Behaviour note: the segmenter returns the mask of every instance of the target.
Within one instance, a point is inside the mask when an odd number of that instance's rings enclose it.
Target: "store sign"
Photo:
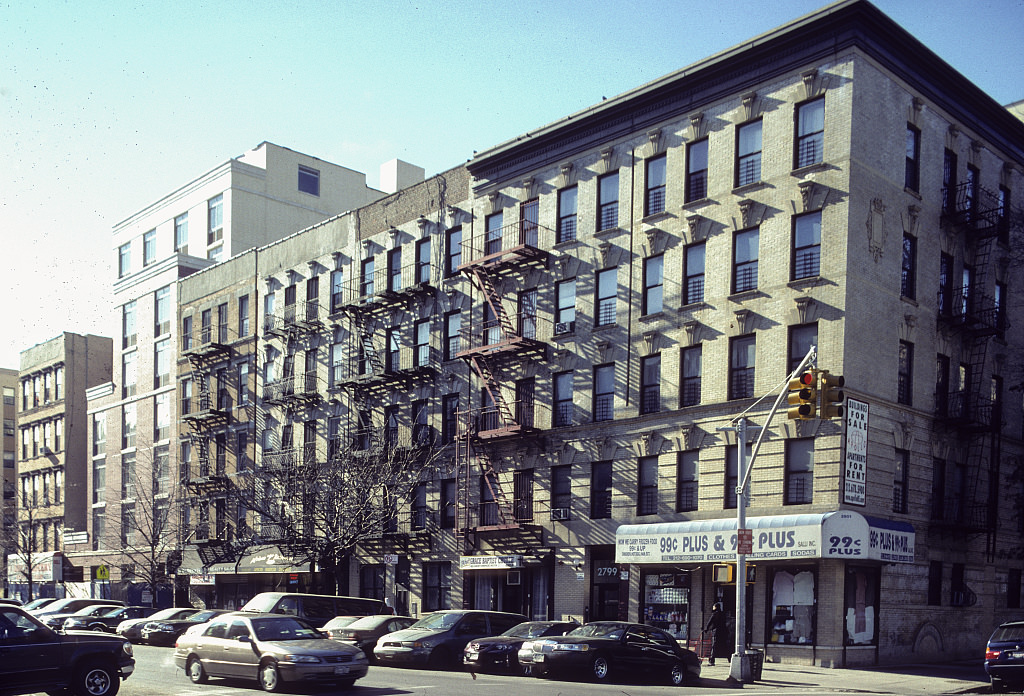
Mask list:
[[[7,555],[7,567],[8,583],[26,583],[30,574],[33,582],[63,582],[63,557],[60,553],[50,552],[41,552],[28,555],[12,554]]]
[[[460,556],[459,566],[461,570],[479,570],[508,569],[523,568],[523,559],[522,555],[514,554],[512,555],[490,555],[468,556]]]
[[[216,585],[215,574],[195,574],[190,576],[190,585],[197,586],[212,586]]]
[[[752,533],[752,547],[747,560],[787,560],[813,558],[870,559],[904,563],[913,563],[914,531],[909,525],[899,525],[881,520],[873,520],[874,524],[858,512],[842,510],[831,513],[747,518],[747,524]],[[620,526],[616,533],[616,562],[645,564],[723,562],[735,560],[738,541],[734,520],[714,520]]]
[[[866,470],[869,416],[869,404],[852,399],[847,399],[846,432],[846,446],[844,476],[843,503],[866,506]]]

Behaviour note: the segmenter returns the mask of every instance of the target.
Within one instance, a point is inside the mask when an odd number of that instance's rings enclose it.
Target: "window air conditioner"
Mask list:
[[[568,520],[570,516],[570,512],[569,508],[565,507],[559,508],[551,508],[551,520],[556,521],[563,521]]]
[[[555,327],[555,335],[570,333],[574,331],[575,327],[575,321],[568,322],[556,322]]]

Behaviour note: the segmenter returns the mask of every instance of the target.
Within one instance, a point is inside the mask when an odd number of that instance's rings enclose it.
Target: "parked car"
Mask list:
[[[302,593],[264,592],[256,595],[241,607],[242,611],[273,613],[297,616],[320,628],[333,617],[345,615],[367,616],[377,614],[394,613],[383,601],[368,598],[310,594]]]
[[[17,599],[13,598],[0,597],[0,604],[5,604],[17,606],[21,606],[21,601]]]
[[[227,612],[227,610],[200,610],[182,619],[172,620],[152,620],[145,623],[141,631],[140,638],[142,642],[154,645],[173,645],[178,638],[189,628],[196,625],[205,623],[218,616]]]
[[[990,679],[993,691],[1020,690],[1024,685],[1024,621],[1016,621],[1000,624],[990,637],[987,643],[984,663],[984,667]]]
[[[33,613],[39,610],[43,607],[51,603],[56,601],[57,598],[51,597],[43,597],[34,599],[23,605],[24,609]]]
[[[39,609],[29,610],[37,617],[60,613],[66,616],[74,613],[86,607],[98,605],[117,606],[125,606],[124,601],[92,598],[63,598],[46,604]]]
[[[55,630],[61,630],[66,620],[73,616],[77,617],[81,616],[90,617],[100,615],[120,606],[119,604],[97,603],[84,606],[75,611],[55,612],[43,613],[36,616],[49,627]]]
[[[524,642],[547,636],[559,636],[578,627],[577,622],[551,621],[527,621],[519,624],[496,636],[471,640],[464,649],[463,662],[468,671],[492,671],[496,670],[518,672],[523,671],[518,658],[518,653]]]
[[[351,617],[337,617],[328,622],[323,628],[331,639],[351,644],[363,650],[371,662],[375,662],[376,658],[372,657],[374,649],[380,637],[386,634],[398,631],[407,628],[415,623],[416,619],[411,617],[382,614],[363,617],[355,617],[355,621],[347,622],[342,627],[334,623],[340,619],[347,619]]]
[[[563,636],[543,638],[533,642],[533,674],[540,676],[568,674],[584,675],[597,682],[606,682],[612,677],[624,678],[632,675],[665,680],[676,686],[697,680],[700,674],[700,661],[695,653],[680,646],[674,637],[660,629],[649,626],[616,621],[590,623],[575,629]]]
[[[140,641],[143,626],[151,621],[176,620],[183,619],[200,611],[192,606],[184,608],[167,608],[158,611],[146,618],[130,619],[123,620],[116,627],[116,633],[122,637],[131,641]]]
[[[109,608],[98,614],[90,615],[81,615],[77,614],[67,617],[63,624],[63,630],[89,630],[113,633],[118,625],[125,620],[147,618],[157,611],[155,607],[130,606]]]
[[[39,692],[61,693],[69,689],[72,693],[93,696],[114,696],[119,689],[120,681],[131,675],[134,669],[132,643],[116,637],[93,633],[74,632],[62,635],[50,629],[23,608],[5,604],[0,606],[0,696],[12,696]]]
[[[460,664],[463,651],[467,643],[471,640],[498,634],[528,619],[524,615],[504,612],[473,610],[441,610],[427,615],[406,629],[384,635],[378,641],[374,651],[375,658],[382,664],[428,666],[434,669],[450,669]]]
[[[346,627],[363,617],[354,615],[347,615],[345,616],[337,616],[331,619],[322,626],[320,630],[325,633],[330,639],[335,639],[334,633],[345,627]]]
[[[206,625],[204,629],[181,637],[175,647],[174,660],[193,683],[204,683],[210,676],[255,679],[263,690],[270,692],[280,691],[285,684],[331,682],[347,688],[367,674],[368,662],[363,651],[356,647],[327,639],[315,626],[299,618],[272,614],[245,612],[232,612],[220,615]]]

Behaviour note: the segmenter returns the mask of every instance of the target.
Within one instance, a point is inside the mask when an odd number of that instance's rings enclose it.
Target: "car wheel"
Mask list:
[[[208,680],[208,676],[201,662],[198,657],[192,656],[188,660],[186,666],[186,673],[188,677],[193,683],[198,684],[204,683]]]
[[[355,683],[356,679],[354,677],[349,679],[339,680],[337,683],[338,687],[344,689],[348,689],[353,687]]]
[[[606,656],[599,654],[594,657],[591,661],[591,675],[594,680],[598,682],[605,682],[609,681],[611,670],[610,662]]]
[[[120,681],[117,671],[108,665],[100,664],[92,664],[78,670],[72,683],[71,691],[80,696],[113,696],[119,691]]]
[[[258,676],[259,684],[262,689],[267,692],[277,692],[281,690],[282,686],[282,682],[278,668],[275,662],[267,661],[260,665]]]
[[[90,627],[90,630],[97,632],[106,632],[106,627],[101,624],[97,624]]]
[[[438,670],[445,670],[453,667],[453,660],[451,655],[447,649],[440,647],[434,649],[431,653],[428,660],[428,668]]]
[[[687,675],[684,665],[680,662],[675,662],[671,668],[669,677],[671,685],[676,686],[681,686],[685,684]]]

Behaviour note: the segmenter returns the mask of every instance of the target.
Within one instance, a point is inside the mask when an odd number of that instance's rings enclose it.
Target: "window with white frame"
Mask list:
[[[153,263],[156,259],[156,229],[144,232],[143,239],[143,266],[147,266]]]
[[[793,217],[793,241],[791,278],[795,280],[818,276],[820,272],[821,240],[821,210],[803,215]]]
[[[576,310],[575,304],[576,298],[576,278],[556,282],[556,293],[555,334],[568,333],[574,331]]]
[[[223,194],[220,194],[208,200],[207,204],[208,208],[208,215],[207,244],[209,246],[223,239]]]
[[[619,208],[619,172],[615,171],[599,177],[598,182],[598,198],[597,211],[598,215],[597,226],[598,231],[618,228]]]
[[[556,234],[556,243],[576,241],[577,235],[577,210],[578,190],[577,186],[571,186],[558,191],[558,226]]]
[[[645,181],[646,186],[645,193],[645,216],[655,215],[665,211],[666,199],[666,154],[649,158],[645,163],[646,174]]]
[[[155,291],[154,296],[154,335],[159,336],[168,333],[170,330],[171,309],[170,286],[165,286]]]
[[[128,348],[136,345],[137,340],[136,317],[136,301],[128,302],[122,306],[122,322],[123,348]]]
[[[824,97],[819,97],[798,106],[796,110],[796,141],[795,164],[797,168],[808,166],[821,162],[823,158],[823,145],[825,114],[825,102]]]
[[[755,227],[735,233],[734,240],[733,287],[732,292],[738,293],[757,289],[758,279],[759,229]]]
[[[315,169],[301,165],[298,165],[298,191],[315,196],[320,196],[320,172]]]
[[[121,278],[129,274],[131,270],[131,262],[130,253],[131,247],[130,242],[119,246],[118,251],[118,278]]]
[[[737,187],[761,181],[762,143],[762,121],[759,119],[742,125],[737,128],[737,140],[736,183]]]
[[[188,214],[184,213],[174,218],[175,247],[175,251],[182,254],[188,254]]]
[[[814,452],[814,439],[810,438],[788,439],[785,444],[785,463],[784,504],[788,505],[801,504],[809,504],[813,502]]]

